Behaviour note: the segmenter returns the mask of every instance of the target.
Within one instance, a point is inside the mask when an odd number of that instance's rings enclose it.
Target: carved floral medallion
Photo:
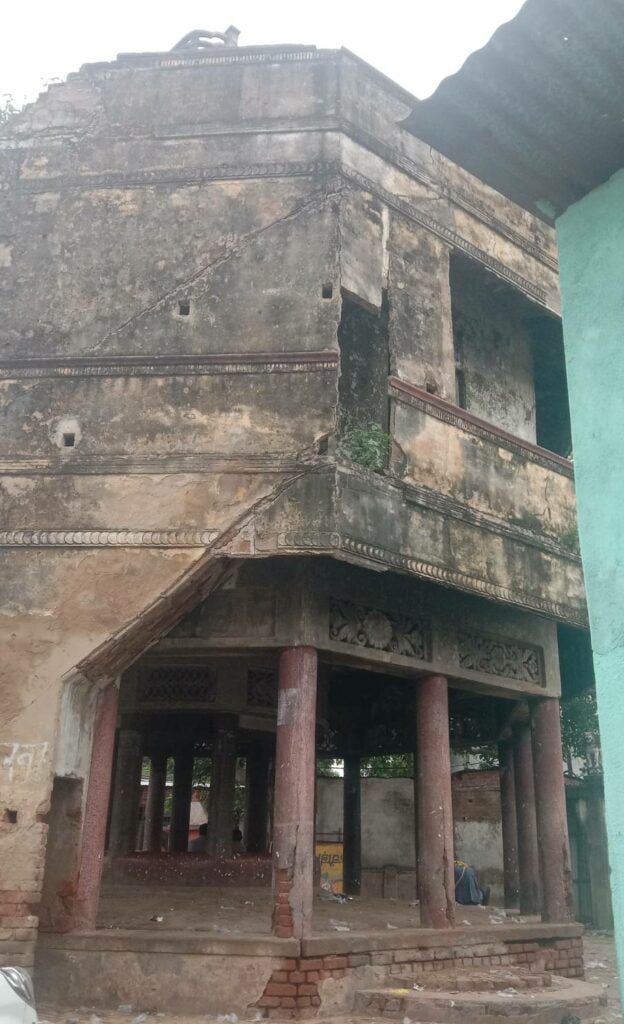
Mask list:
[[[428,660],[428,632],[424,623],[410,616],[394,616],[378,609],[368,608],[343,599],[332,599],[330,603],[330,612],[329,635],[332,640],[352,645],[384,651],[421,660]]]

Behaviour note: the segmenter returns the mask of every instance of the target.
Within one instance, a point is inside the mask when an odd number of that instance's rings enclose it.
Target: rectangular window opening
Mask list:
[[[190,300],[183,300],[178,303],[178,312],[180,316],[190,316]]]
[[[75,447],[75,432],[68,432],[62,434],[62,441],[63,447]]]

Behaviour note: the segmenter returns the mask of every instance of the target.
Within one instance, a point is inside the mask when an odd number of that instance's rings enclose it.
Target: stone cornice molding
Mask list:
[[[69,449],[60,448],[57,453],[45,458],[37,456],[5,456],[0,459],[0,475],[23,476],[94,475],[139,474],[143,475],[182,474],[223,474],[252,475],[296,472],[305,468],[307,462],[288,451],[269,453],[241,453],[181,452],[150,454],[123,454],[102,452],[82,453],[79,448]]]
[[[110,547],[199,548],[208,547],[218,535],[218,530],[177,529],[173,530],[79,530],[16,530],[0,531],[0,547],[75,547],[106,548]]]
[[[0,379],[13,379],[55,377],[68,378],[107,377],[159,377],[205,375],[288,373],[302,373],[334,370],[338,366],[339,357],[337,351],[323,351],[270,353],[262,352],[184,354],[167,356],[135,355],[69,356],[52,356],[25,358],[11,358],[0,360]]]

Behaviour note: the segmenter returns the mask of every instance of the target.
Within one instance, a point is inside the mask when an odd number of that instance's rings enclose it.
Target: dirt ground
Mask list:
[[[140,1007],[126,1007],[115,1012],[85,1007],[60,1010],[42,1005],[39,1009],[40,1024],[199,1024],[203,1021],[219,1024],[237,1024],[236,1019],[225,1016],[215,1018],[166,1014],[142,1014]],[[584,940],[586,979],[603,986],[608,998],[608,1005],[601,1012],[600,1017],[594,1019],[595,1024],[617,1024],[623,1019],[619,1003],[617,971],[613,937],[595,933],[587,933]],[[365,1018],[343,1017],[339,1019],[340,1024],[360,1024]],[[367,1018],[367,1024],[376,1024],[372,1019]],[[323,1024],[331,1024],[326,1017]]]
[[[222,934],[270,934],[272,899],[270,887],[222,887],[119,885],[108,885],[104,887],[98,918],[98,928],[125,928],[154,930],[160,926],[166,930],[207,931]],[[420,927],[419,907],[416,903],[378,898],[354,899],[342,904],[320,893],[314,901],[314,932],[381,930]],[[508,923],[505,912],[494,907],[460,907],[457,923],[472,926]],[[513,918],[520,921],[529,919]]]

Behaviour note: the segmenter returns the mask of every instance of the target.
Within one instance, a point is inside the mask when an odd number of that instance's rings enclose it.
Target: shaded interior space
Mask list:
[[[272,906],[271,889],[267,886],[184,886],[116,884],[108,881],[103,888],[97,924],[98,929],[135,929],[152,931],[190,931],[215,935],[269,935]],[[419,907],[412,901],[370,896],[352,899],[345,903],[330,900],[317,891],[314,901],[313,935],[341,935],[350,932],[383,932],[421,928]],[[506,925],[538,920],[535,916],[508,915],[498,907],[469,906],[459,908],[457,926],[472,928]]]
[[[365,431],[374,426],[387,433],[389,426],[389,403],[387,395],[387,382],[389,374],[388,297],[384,291],[381,308],[375,311],[344,290],[341,295],[341,317],[338,329],[338,339],[340,354],[340,373],[338,385],[339,401],[339,429],[341,437],[347,440],[352,431]]]
[[[92,704],[91,767],[85,787],[59,781],[52,804],[42,919],[49,933],[119,929],[230,932],[301,941],[312,935],[368,930],[471,928],[471,913],[488,925],[509,924],[509,916],[563,923],[571,920],[559,703],[547,690],[549,675],[557,671],[556,630],[524,617],[507,618],[498,637],[487,629],[491,605],[438,588],[327,561],[278,558],[235,562],[216,589],[182,617]],[[550,855],[539,860],[538,828],[546,838]],[[73,727],[86,721],[86,704]]]
[[[561,321],[534,304],[525,296],[477,262],[459,253],[452,253],[450,266],[451,300],[456,372],[456,401],[459,406],[523,439],[565,457],[572,454],[567,382]]]
[[[278,657],[268,651],[211,656],[201,664],[156,661],[150,654],[123,677],[107,840],[107,860],[97,922],[98,928],[167,929],[229,934],[270,934],[273,902],[272,871]],[[316,705],[316,769],[313,934],[421,927],[416,862],[414,766],[417,680],[320,661]],[[456,754],[481,747],[492,749],[514,703],[453,688],[449,692],[449,741]],[[477,906],[459,908],[460,920],[471,925],[505,923],[504,911]],[[379,763],[396,763],[405,776],[398,780],[370,777]],[[500,871],[496,890],[500,906],[505,902]]]

